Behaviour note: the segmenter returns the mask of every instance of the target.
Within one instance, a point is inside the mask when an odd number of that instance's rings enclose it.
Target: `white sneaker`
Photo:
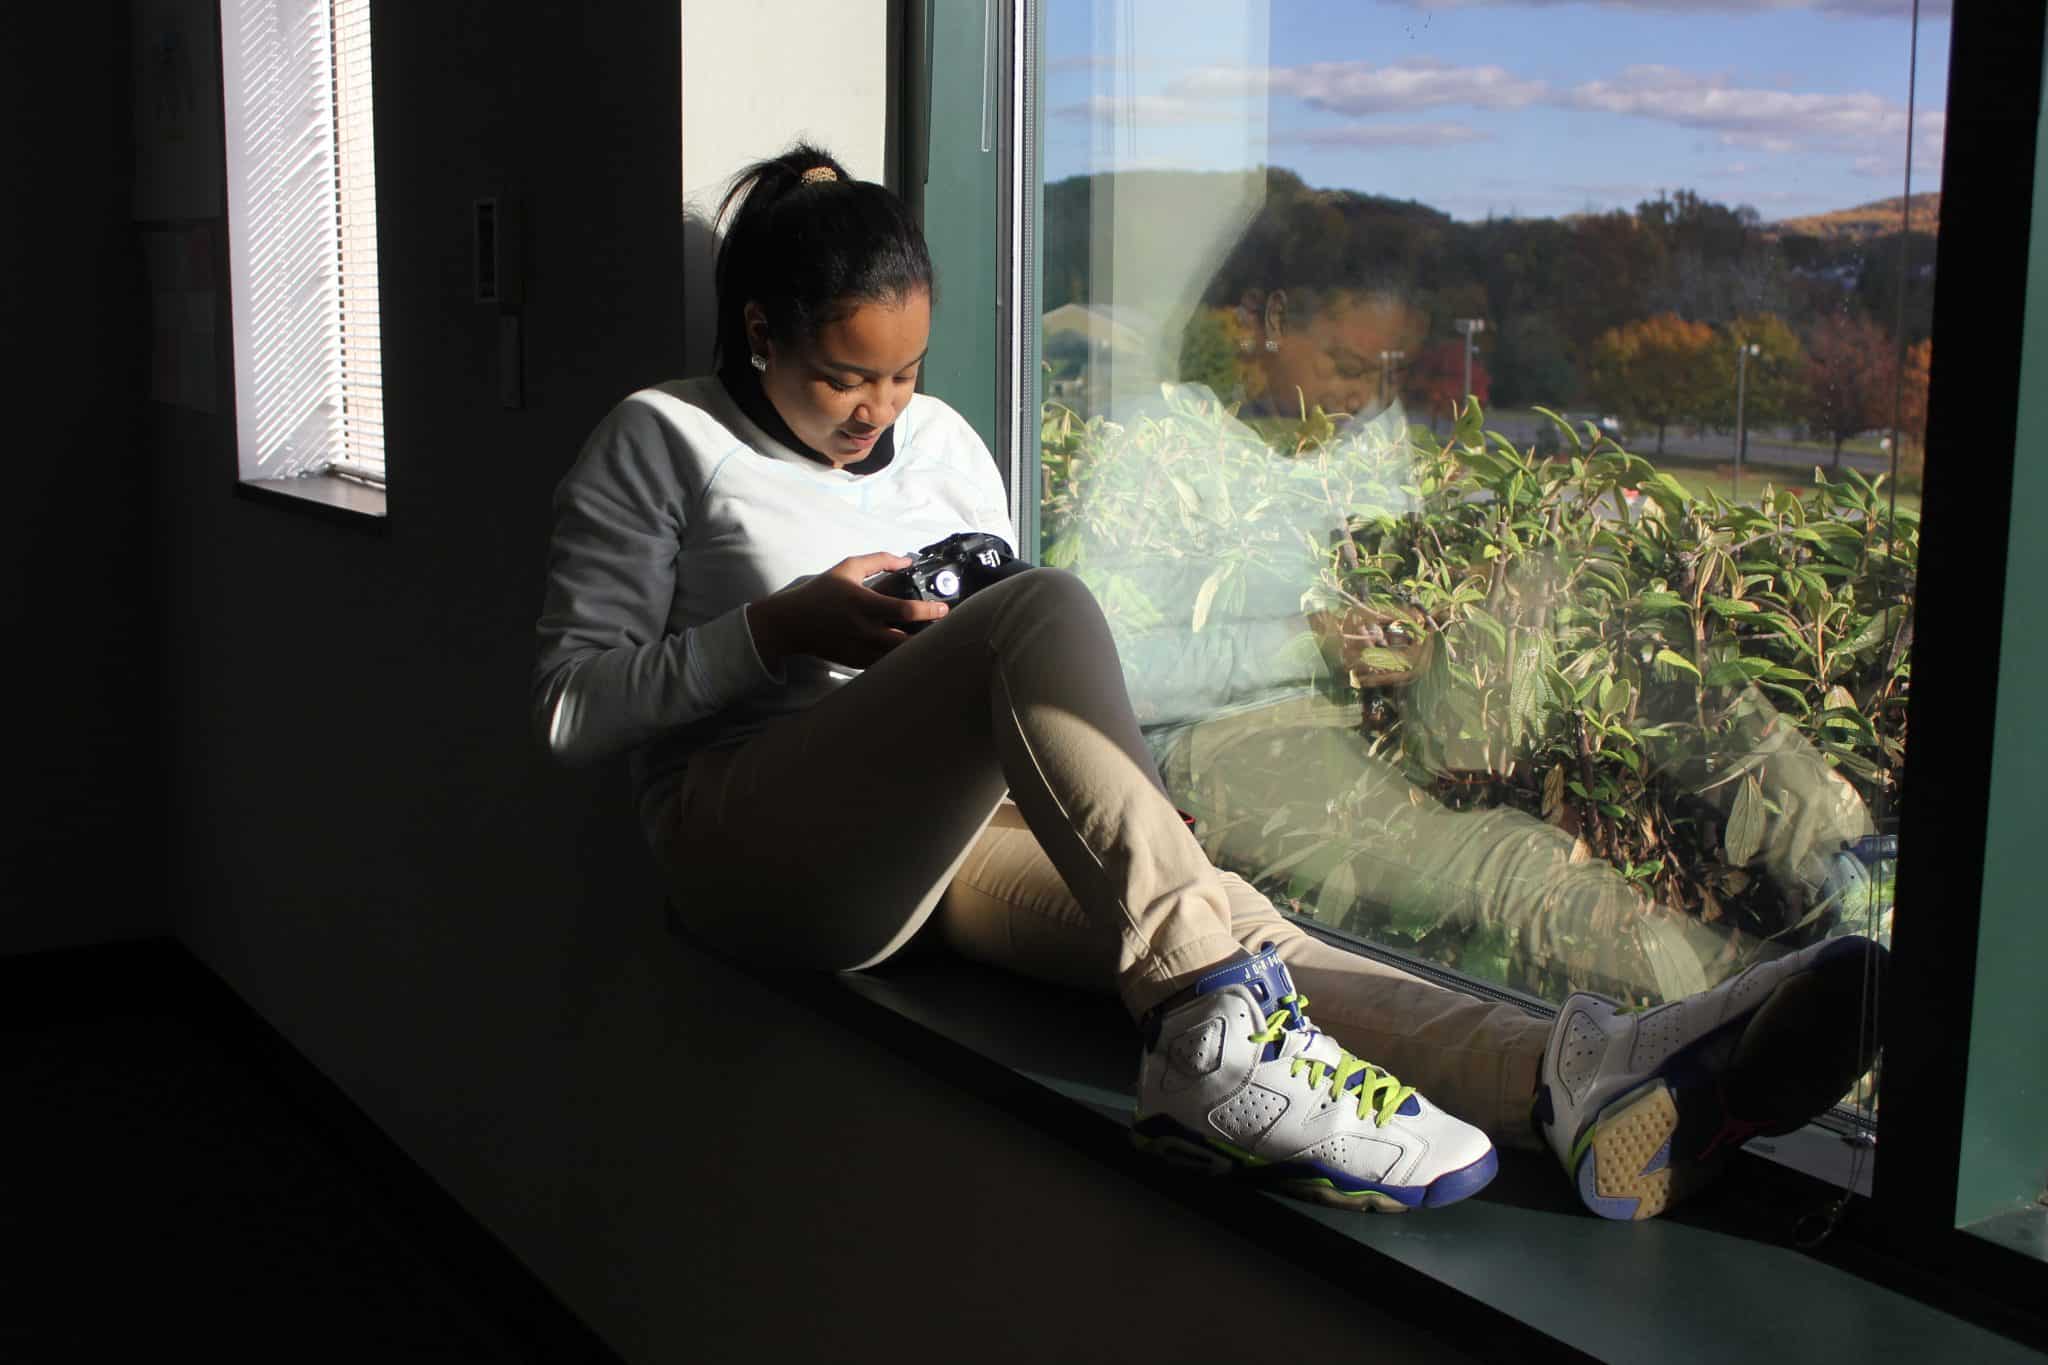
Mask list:
[[[1752,1136],[1781,1134],[1800,1127],[1840,1099],[1874,1062],[1875,1029],[1866,1027],[1865,994],[1885,968],[1886,950],[1865,937],[1832,938],[1748,970],[1706,991],[1636,1014],[1601,996],[1575,993],[1561,1008],[1541,1066],[1534,1118],[1590,1209],[1606,1218],[1636,1220],[1654,1217],[1717,1173],[1725,1157]]]
[[[1450,1203],[1479,1191],[1497,1172],[1497,1155],[1481,1131],[1437,1109],[1410,1087],[1347,1052],[1311,1025],[1284,965],[1269,944],[1257,957],[1216,968],[1147,1016],[1134,1134],[1137,1145],[1163,1158],[1213,1175],[1236,1172],[1281,1191],[1337,1207],[1389,1212]]]

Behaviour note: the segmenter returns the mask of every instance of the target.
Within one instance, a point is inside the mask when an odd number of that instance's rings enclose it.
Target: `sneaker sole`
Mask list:
[[[1604,1106],[1586,1132],[1573,1174],[1583,1204],[1604,1218],[1635,1221],[1657,1216],[1714,1179],[1728,1154],[1752,1136],[1782,1134],[1803,1125],[1843,1096],[1872,1063],[1855,1042],[1850,1050],[1815,1048],[1811,1041],[1840,1035],[1843,1018],[1858,1018],[1866,971],[1860,948],[1816,961],[1812,968],[1780,983],[1754,1010],[1723,1027],[1742,1030],[1733,1055],[1720,1078],[1704,1075],[1686,1062],[1709,1038],[1674,1060],[1665,1072]]]
[[[1403,1213],[1414,1207],[1440,1207],[1474,1195],[1497,1175],[1498,1155],[1492,1149],[1465,1167],[1441,1175],[1424,1187],[1402,1187],[1408,1198],[1379,1189],[1345,1190],[1325,1176],[1299,1174],[1282,1165],[1255,1165],[1226,1154],[1194,1138],[1132,1130],[1133,1145],[1157,1159],[1189,1173],[1212,1177],[1236,1176],[1292,1196],[1330,1207],[1362,1212]]]
[[[1714,1167],[1691,1162],[1672,1163],[1672,1149],[1680,1127],[1680,1105],[1670,1086],[1658,1079],[1607,1105],[1596,1119],[1574,1173],[1581,1201],[1594,1213],[1610,1219],[1633,1221],[1657,1216],[1712,1178]]]

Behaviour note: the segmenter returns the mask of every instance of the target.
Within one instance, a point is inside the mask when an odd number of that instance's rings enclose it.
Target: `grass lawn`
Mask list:
[[[1660,461],[1639,450],[1631,452],[1643,455],[1699,496],[1712,492],[1729,501],[1738,500],[1732,462],[1702,460],[1668,454]],[[1812,466],[1745,464],[1741,484],[1742,501],[1754,503],[1767,483],[1775,487],[1812,487]],[[1256,417],[1245,420],[1270,444],[1284,452],[1293,449],[1301,423],[1298,418]],[[1898,493],[1899,506],[1917,513],[1921,505],[1918,491]],[[1539,415],[1511,409],[1489,410],[1487,424],[1492,427],[1496,417],[1535,417]],[[1811,448],[1818,454],[1815,464],[1825,464],[1830,451],[1826,443],[1797,443]],[[1868,448],[1868,453],[1881,454],[1873,441],[1844,443],[1844,451]]]
[[[1730,501],[1738,501],[1732,463],[1713,464],[1675,459],[1668,456],[1656,466],[1677,480],[1695,495],[1702,496],[1710,492]],[[1812,470],[1785,466],[1767,466],[1745,465],[1742,475],[1739,500],[1752,504],[1757,501],[1764,486],[1808,488],[1813,486]],[[1917,492],[1900,492],[1897,496],[1898,505],[1917,514],[1920,509],[1920,498]],[[1888,483],[1880,486],[1881,490],[1889,490]]]
[[[1814,452],[1822,457],[1822,463],[1832,455],[1832,444],[1824,440],[1814,440],[1752,428],[1751,440],[1767,439],[1774,444]],[[1533,409],[1521,408],[1487,408],[1486,415],[1487,425],[1548,425],[1548,419]],[[1848,439],[1843,444],[1842,451],[1881,457],[1885,452],[1877,435],[1867,435]],[[1654,445],[1654,430],[1636,434],[1643,443]],[[1685,428],[1673,427],[1673,433],[1682,432]]]

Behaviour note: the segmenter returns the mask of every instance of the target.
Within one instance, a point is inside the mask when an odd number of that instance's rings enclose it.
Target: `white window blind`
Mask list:
[[[334,472],[381,485],[384,469],[368,0],[223,0],[222,26],[238,441],[242,477],[268,479]]]

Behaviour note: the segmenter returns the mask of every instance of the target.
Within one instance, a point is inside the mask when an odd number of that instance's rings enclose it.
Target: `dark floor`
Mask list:
[[[163,941],[0,959],[0,1349],[0,1365],[87,1365],[183,1355],[228,1362],[540,1362],[613,1360],[573,1317],[269,1028],[178,945]]]

